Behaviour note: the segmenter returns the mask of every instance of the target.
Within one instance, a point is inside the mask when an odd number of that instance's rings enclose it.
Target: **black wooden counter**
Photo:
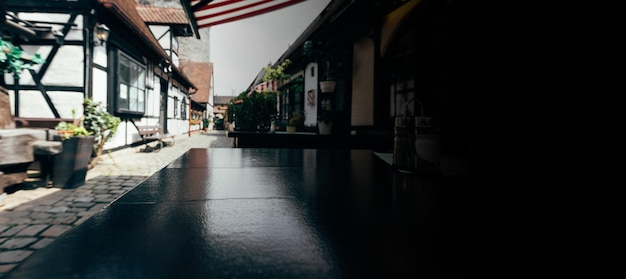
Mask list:
[[[452,193],[453,185],[442,183],[441,178],[395,171],[369,150],[348,150],[211,148],[191,150],[143,182],[99,213],[33,254],[3,278],[313,278],[467,278],[466,259],[477,259],[476,249],[466,250],[466,243],[474,243],[483,250],[485,243],[471,235],[463,234],[463,222],[457,213],[467,213],[473,203],[463,195]]]
[[[228,133],[228,137],[235,138],[234,147],[245,148],[255,147],[256,148],[311,148],[315,149],[319,148],[342,149],[365,149],[384,150],[389,151],[393,149],[393,139],[379,135],[358,135],[342,134],[320,135],[315,133],[305,132],[285,133],[287,132],[259,132],[233,131]]]

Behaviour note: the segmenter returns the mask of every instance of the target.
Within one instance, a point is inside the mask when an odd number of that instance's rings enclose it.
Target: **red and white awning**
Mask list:
[[[259,92],[272,92],[278,90],[279,86],[279,85],[278,81],[273,79],[274,80],[267,81],[257,85],[254,87],[254,91]]]
[[[197,24],[197,28],[203,28],[225,23],[247,18],[287,7],[305,0],[215,0],[211,1],[205,0],[189,0],[194,17]]]

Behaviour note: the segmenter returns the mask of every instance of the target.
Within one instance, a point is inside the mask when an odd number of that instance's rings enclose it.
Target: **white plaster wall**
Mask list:
[[[108,95],[107,86],[107,72],[100,69],[94,68],[93,71],[92,88],[93,96],[92,100],[96,102],[100,102],[106,106],[107,104],[107,93]]]
[[[107,63],[108,59],[107,58],[106,45],[102,46],[94,46],[93,51],[93,60],[94,64],[101,65],[99,66],[107,67]]]
[[[62,118],[70,118],[74,117],[72,114],[72,110],[75,110],[75,117],[79,117],[83,115],[83,108],[84,94],[81,92],[72,92],[52,91],[48,91],[48,95],[49,95],[54,105]],[[38,92],[40,96],[42,94]]]
[[[83,51],[84,53],[83,46],[67,46],[65,45],[60,48],[55,57],[48,66],[48,70],[42,81],[43,84],[50,85],[77,86],[83,86],[84,60]],[[49,51],[49,47],[47,47]]]
[[[317,125],[317,107],[319,90],[318,89],[318,67],[317,63],[310,63],[305,67],[304,78],[304,97],[305,119],[305,126],[313,126]],[[314,97],[313,105],[308,104],[307,98],[308,94],[311,89]]]
[[[168,95],[167,103],[168,101],[167,108],[167,118],[169,119],[173,119],[174,117],[174,107],[175,103],[173,97],[169,97]]]
[[[20,117],[52,118],[54,118],[54,115],[50,109],[40,91],[36,91],[20,90]],[[72,109],[75,109],[77,115],[82,115],[83,110],[82,103],[84,98],[82,92],[68,92],[48,91],[48,94],[60,115],[61,118],[72,118]],[[9,91],[11,100],[12,113],[14,113],[14,91]]]
[[[53,22],[66,23],[70,18],[70,14],[50,13],[20,13],[19,18],[28,21],[42,21]],[[82,40],[83,36],[82,32],[83,26],[83,16],[79,14],[73,22],[77,26],[73,26],[65,37],[66,40]],[[52,25],[53,30],[60,30],[64,27],[60,25]]]
[[[168,119],[168,132],[171,134],[180,135],[185,134],[188,132],[189,128],[189,124],[187,120],[173,119]]]
[[[115,136],[105,143],[104,149],[106,150],[129,144],[133,142],[137,141],[138,134],[131,122],[122,121],[118,127],[117,131]],[[135,138],[133,138],[132,131],[134,131]]]
[[[160,85],[160,80],[157,76],[153,76],[154,82],[154,89],[150,90],[148,95],[147,98],[146,105],[147,103],[146,112],[146,116],[149,116],[158,117],[160,113],[160,101],[161,103],[160,94],[161,90]]]
[[[168,123],[168,132],[171,134],[182,134],[188,132],[189,128],[188,120],[182,120],[182,111],[180,107],[183,100],[185,96],[178,88],[174,87],[170,87],[168,94]],[[178,97],[177,108],[177,113],[174,117],[174,105],[175,107],[174,97]],[[186,111],[187,119],[189,119],[189,108],[187,107]],[[187,100],[187,104],[189,104],[189,100]]]
[[[54,118],[54,115],[48,106],[45,100],[39,91],[31,91],[21,90],[19,94],[20,94],[20,105],[19,109],[21,117],[35,117],[50,118]],[[11,107],[14,115],[14,91],[10,89],[9,93],[12,103]]]
[[[356,126],[374,125],[374,91],[374,59],[375,47],[374,42],[370,39],[364,39],[353,44],[354,62],[353,66],[352,95],[351,125]]]

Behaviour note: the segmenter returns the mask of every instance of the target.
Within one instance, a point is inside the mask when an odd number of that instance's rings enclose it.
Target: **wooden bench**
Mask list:
[[[159,148],[156,148],[158,151],[169,144],[163,140],[166,139],[171,139],[171,143],[170,146],[173,146],[175,143],[175,135],[171,134],[163,134],[162,129],[158,126],[136,126],[139,134],[143,141],[147,144],[149,140],[157,140],[159,143]],[[154,148],[149,148],[146,144],[146,151],[151,151],[156,149]]]

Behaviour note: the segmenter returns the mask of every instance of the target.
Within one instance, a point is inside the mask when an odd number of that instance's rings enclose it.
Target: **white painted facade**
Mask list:
[[[125,52],[123,44],[128,41],[107,42],[101,46],[84,40],[91,31],[83,27],[86,21],[83,15],[78,15],[65,38],[65,42],[73,41],[73,44],[64,44],[59,47],[57,52],[53,53],[54,45],[19,45],[29,54],[39,53],[44,60],[51,54],[55,54],[54,58],[46,65],[47,69],[40,83],[47,88],[52,87],[62,89],[58,90],[47,89],[46,92],[61,118],[69,119],[83,115],[83,99],[90,94],[93,100],[102,103],[109,108],[109,112],[113,112],[111,100],[117,97],[117,88],[109,88],[117,77],[115,65],[108,65],[119,53],[124,53],[140,64],[145,72],[145,97],[139,97],[144,103],[144,113],[135,115],[112,113],[122,119],[115,137],[105,144],[105,150],[118,148],[142,141],[134,125],[164,126],[161,120],[162,113],[166,114],[167,132],[176,135],[184,135],[189,131],[190,101],[186,93],[189,89],[180,90],[181,84],[171,76],[166,79],[154,73],[152,68],[156,61],[150,61],[146,54],[140,54],[142,59],[136,59],[138,53],[130,54]],[[56,118],[40,90],[19,89],[19,117],[28,118]],[[154,34],[163,37],[159,42],[167,54],[172,54],[172,64],[178,67],[178,56],[174,50],[179,46],[176,38],[170,37],[169,26],[157,26],[150,29]],[[15,117],[16,90],[11,90],[11,86],[28,86],[33,87],[37,85],[28,71],[24,71],[19,81],[14,81],[12,75],[4,74],[11,103],[11,112]],[[19,14],[19,19],[66,23],[70,18],[70,14],[54,13],[23,13]],[[161,79],[167,80],[167,98],[161,98]],[[167,102],[167,111],[161,112],[162,102]],[[87,76],[89,69],[93,72],[90,80]],[[38,65],[34,71],[38,73],[42,66]],[[117,32],[131,32],[127,30],[117,30]],[[87,68],[91,60],[92,69]],[[111,52],[111,45],[116,50]],[[184,103],[188,107],[180,107]]]
[[[317,107],[319,95],[318,88],[318,67],[317,63],[309,63],[306,67],[304,73],[304,97],[305,119],[304,126],[317,126]],[[313,96],[313,102],[309,104],[308,100],[309,94]]]

